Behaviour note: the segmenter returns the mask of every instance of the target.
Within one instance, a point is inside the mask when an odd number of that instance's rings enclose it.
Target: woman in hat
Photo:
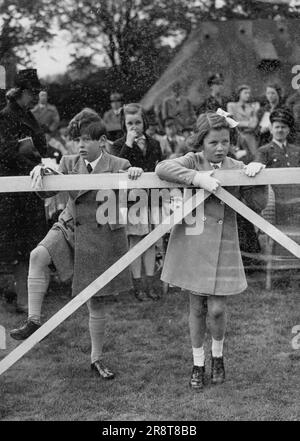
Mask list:
[[[35,69],[20,70],[15,79],[15,87],[7,92],[7,105],[0,113],[0,176],[15,176],[28,175],[31,169],[41,162],[41,157],[46,156],[46,141],[42,130],[31,111],[38,100],[38,94],[42,88]],[[2,262],[12,264],[17,296],[17,312],[27,312],[27,278],[29,254],[32,248],[36,246],[46,233],[46,223],[44,203],[37,195],[32,192],[24,193],[0,193],[0,254]]]
[[[247,285],[241,257],[235,211],[214,196],[220,184],[213,174],[218,168],[229,170],[240,170],[244,168],[243,163],[227,156],[229,150],[232,120],[215,113],[207,113],[199,116],[196,124],[194,144],[198,151],[179,158],[166,160],[157,165],[156,172],[160,178],[169,181],[202,188],[212,193],[206,200],[204,206],[204,229],[201,235],[186,235],[186,223],[178,224],[172,230],[162,273],[163,281],[189,291],[190,309],[189,322],[190,334],[193,351],[193,368],[189,386],[197,391],[204,388],[204,342],[206,331],[206,318],[209,317],[209,326],[212,337],[212,355],[211,378],[213,384],[221,384],[225,379],[225,370],[223,360],[223,345],[226,327],[226,301],[229,295],[238,295],[246,289]],[[266,190],[264,186],[248,187],[235,187],[227,188],[235,196],[241,198],[256,211],[263,209],[266,202]],[[253,164],[249,176],[253,176],[263,168],[263,164]]]

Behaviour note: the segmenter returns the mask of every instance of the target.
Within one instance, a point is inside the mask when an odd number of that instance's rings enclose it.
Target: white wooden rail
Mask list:
[[[162,180],[154,173],[144,173],[136,180],[129,180],[126,173],[116,173],[114,174],[104,173],[102,174],[91,174],[59,175],[45,176],[43,180],[44,184],[44,190],[51,191],[76,190],[106,189],[135,188],[181,188],[185,186],[181,184],[172,183]],[[216,170],[214,176],[218,178],[222,186],[260,185],[273,184],[300,184],[300,168],[279,168],[277,169],[266,169],[260,172],[256,177],[252,178],[247,177],[243,170]],[[30,177],[26,176],[0,177],[0,192],[24,192],[33,191],[31,186]]]

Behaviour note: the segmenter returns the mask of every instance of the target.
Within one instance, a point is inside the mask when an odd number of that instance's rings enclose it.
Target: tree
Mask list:
[[[76,57],[81,56],[83,50],[85,56],[91,54],[96,58],[102,56],[102,63],[112,67],[120,77],[127,77],[128,82],[132,77],[132,73],[138,71],[142,77],[157,78],[161,72],[161,60],[171,54],[172,50],[169,38],[176,39],[180,42],[188,35],[192,27],[193,22],[197,22],[203,11],[205,2],[199,2],[199,0],[158,0],[154,2],[147,0],[82,0],[78,2],[74,0],[65,0],[65,12],[60,17],[60,26],[70,31],[72,42],[77,45]]]
[[[11,75],[8,75],[8,84],[12,81],[12,75],[15,66],[18,62],[24,66],[30,61],[29,48],[33,45],[40,42],[47,42],[53,37],[54,33],[50,26],[58,14],[59,6],[50,0],[0,0],[0,64],[6,66]]]

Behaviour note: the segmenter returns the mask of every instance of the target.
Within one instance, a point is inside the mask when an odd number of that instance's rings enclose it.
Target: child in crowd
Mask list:
[[[211,380],[213,384],[221,384],[225,378],[223,355],[223,345],[226,327],[226,301],[228,296],[238,294],[245,290],[247,285],[241,257],[235,211],[225,204],[213,194],[217,191],[220,183],[213,175],[215,167],[227,170],[242,169],[246,166],[241,162],[227,156],[230,146],[230,136],[232,119],[213,113],[201,114],[197,120],[194,139],[195,153],[191,152],[182,157],[166,160],[157,165],[156,172],[160,178],[173,182],[200,187],[213,193],[204,202],[204,229],[201,235],[185,235],[185,222],[175,226],[172,230],[161,277],[163,281],[189,291],[190,307],[189,322],[190,334],[193,351],[193,366],[190,385],[193,389],[199,390],[203,389],[205,367],[204,342],[206,331],[206,318],[209,317],[209,326],[212,337],[212,355]],[[266,186],[244,187],[235,186],[227,189],[235,196],[242,198],[253,210],[260,211],[265,207],[267,199]],[[245,169],[247,176],[255,176],[264,166],[259,163],[250,163]]]
[[[97,223],[96,214],[99,204],[96,200],[97,190],[83,190],[79,191],[70,191],[67,206],[46,236],[31,253],[28,280],[29,306],[29,313],[27,322],[19,328],[12,330],[10,334],[14,339],[22,340],[28,337],[41,326],[41,310],[44,297],[47,291],[49,280],[49,265],[53,263],[62,281],[73,278],[72,292],[74,296],[78,294],[127,252],[127,239],[124,226],[117,223],[117,219],[109,219],[109,223],[103,224]],[[85,109],[76,116],[71,125],[70,132],[74,138],[79,138],[79,154],[63,156],[58,171],[64,174],[79,174],[127,171],[129,176],[134,178],[140,174],[142,170],[131,167],[129,161],[109,155],[105,149],[107,140],[105,125],[96,113]],[[131,288],[131,280],[129,271],[125,270],[114,279],[87,302],[89,313],[89,328],[91,340],[91,367],[95,374],[105,379],[113,379],[114,373],[102,362],[102,352],[104,340],[105,322],[105,313],[103,296],[117,293]],[[38,166],[31,172],[34,188],[41,188],[43,172],[43,166]],[[48,197],[50,192],[40,192],[41,197]]]
[[[144,172],[154,172],[156,164],[163,159],[160,145],[158,141],[147,135],[148,123],[145,113],[141,106],[135,103],[124,105],[121,111],[121,123],[124,136],[114,143],[114,151],[119,157],[127,159],[134,167],[142,168]],[[141,256],[136,259],[131,266],[133,278],[135,296],[139,301],[143,301],[151,299],[155,301],[159,299],[160,295],[154,285],[154,275],[156,255],[156,248],[154,244]],[[130,248],[134,247],[140,241],[150,232],[150,223],[148,207],[145,207],[139,223],[134,224],[128,219],[127,233],[128,235]],[[146,279],[146,286],[144,287],[142,280],[142,261],[144,264]],[[136,197],[136,190],[131,190],[127,199],[134,201]]]

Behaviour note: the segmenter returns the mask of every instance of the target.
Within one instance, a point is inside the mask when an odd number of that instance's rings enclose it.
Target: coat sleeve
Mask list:
[[[155,171],[158,176],[162,179],[172,182],[187,185],[191,185],[194,177],[197,172],[195,169],[194,153],[189,153],[185,155],[185,156],[173,159],[165,160],[159,163],[156,167]]]
[[[54,105],[52,108],[53,112],[53,121],[49,127],[51,131],[52,131],[56,130],[58,126],[60,121],[60,117],[57,109]]]
[[[19,149],[18,141],[16,136],[14,137],[9,130],[4,119],[2,117],[0,120],[0,160],[3,166],[10,168],[10,166],[13,166],[19,155],[18,151]]]
[[[60,192],[58,191],[44,191],[40,192],[36,192],[36,193],[41,199],[45,199],[54,196]],[[68,170],[65,162],[65,158],[64,155],[61,159],[58,169],[59,174],[60,173],[67,174],[68,172]],[[54,173],[53,173],[54,175],[56,174]]]
[[[2,117],[0,120],[0,159],[1,165],[5,170],[5,168],[14,170],[14,173],[18,169],[20,170],[28,168],[28,166],[32,166],[32,167],[38,163],[38,161],[33,162],[29,152],[28,156],[20,153],[20,146],[18,136],[12,128],[9,120]]]
[[[121,162],[119,169],[121,171],[127,171],[131,166],[130,162],[126,159],[125,160]]]
[[[255,161],[258,162],[259,162],[265,165],[268,165],[268,152],[266,148],[265,147],[262,147],[258,148],[256,153],[255,156]]]

